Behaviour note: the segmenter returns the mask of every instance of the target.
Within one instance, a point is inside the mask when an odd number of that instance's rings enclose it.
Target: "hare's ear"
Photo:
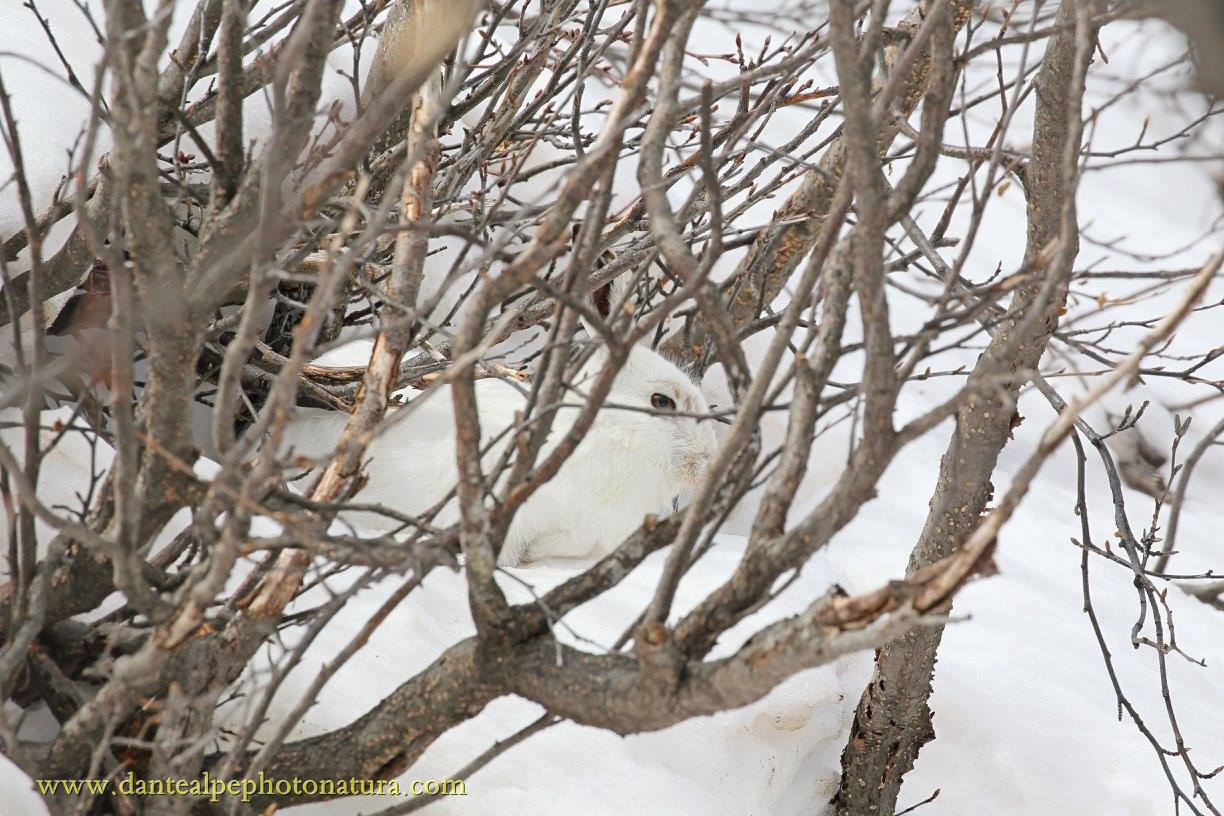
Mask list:
[[[612,307],[610,283],[605,283],[588,293],[586,300],[588,305],[596,311],[606,323]],[[600,338],[602,334],[584,314],[580,319],[590,339]]]
[[[589,291],[586,302],[601,316],[605,323],[610,323],[626,305],[633,276],[631,272],[626,272],[609,280]],[[611,252],[606,252],[595,264],[595,271],[599,270],[614,257]],[[583,323],[589,335],[594,338],[601,335],[584,317]]]

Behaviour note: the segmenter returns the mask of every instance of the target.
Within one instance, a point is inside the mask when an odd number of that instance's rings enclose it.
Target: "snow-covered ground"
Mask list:
[[[1079,814],[1090,816],[1172,813],[1168,784],[1151,746],[1119,710],[1083,606],[1075,497],[1074,452],[1067,446],[1053,457],[998,543],[998,575],[971,585],[957,598],[956,613],[964,619],[948,628],[939,654],[933,702],[937,738],[924,748],[901,793],[901,808],[941,791],[920,813]],[[430,812],[464,814],[820,814],[838,780],[839,759],[853,708],[870,671],[871,654],[859,654],[793,677],[756,705],[629,738],[566,722],[516,747],[467,780],[467,797],[439,800]],[[1190,244],[1219,221],[1219,200],[1207,167],[1178,163],[1128,166],[1087,174],[1078,200],[1086,240],[1077,267],[1138,268],[1116,250],[1160,256]],[[903,451],[862,513],[778,600],[729,633],[718,650],[730,651],[763,622],[797,612],[834,582],[858,591],[900,574],[923,521],[949,424]],[[406,600],[323,692],[294,737],[328,730],[349,723],[472,629],[462,576],[438,570]],[[56,185],[85,110],[69,89],[8,52],[20,52],[55,69],[56,63],[29,12],[9,1],[0,5],[0,66],[18,112],[37,198],[44,202]],[[1171,656],[1168,678],[1180,724],[1201,768],[1224,764],[1224,615],[1171,588],[1179,645],[1205,667]],[[1129,571],[1093,558],[1091,594],[1124,690],[1163,741],[1170,743],[1153,653],[1129,646],[1137,599]],[[495,740],[507,736],[542,713],[536,705],[506,697],[436,741],[404,779],[446,779]],[[1183,514],[1175,569],[1186,574],[1221,566],[1223,456],[1204,458]],[[610,645],[649,597],[663,560],[657,554],[614,591],[564,619],[575,646]],[[966,271],[973,279],[1016,266],[1024,246],[1024,200],[1015,186],[992,203]],[[1118,24],[1105,31],[1109,70],[1093,81],[1095,95],[1117,86],[1108,76],[1136,77],[1175,54],[1176,37],[1152,24]],[[324,633],[284,689],[272,715],[289,711],[320,665],[345,644],[395,586],[388,580],[356,596]],[[1134,96],[1102,113],[1093,140],[1100,151],[1131,144],[1147,116],[1151,138],[1187,120],[1172,96]],[[1109,397],[1114,414],[1127,402],[1153,401],[1139,427],[1162,447],[1173,435],[1169,406],[1187,398],[1184,385],[1151,377],[1131,392]],[[677,608],[683,610],[731,573],[744,542],[742,515],[681,586]],[[91,465],[88,448],[71,433],[43,469],[52,503],[71,504]],[[1020,402],[1024,422],[1003,455],[994,481],[1000,493],[1054,414],[1041,397],[1029,391]],[[40,4],[82,77],[98,51],[68,0]],[[818,440],[799,513],[812,507],[844,462],[846,440],[836,429]],[[1099,464],[1089,456],[1088,498],[1095,542],[1109,540],[1115,527]],[[9,765],[0,775],[4,814],[45,813],[28,779]],[[582,567],[560,564],[516,570],[504,588],[515,601],[530,597],[520,581],[544,590]],[[937,403],[957,383],[937,378],[904,390],[900,421]],[[1220,331],[1208,316],[1189,319],[1172,350],[1218,346]],[[363,813],[388,804],[371,798],[292,809],[295,814]],[[1220,417],[1220,401],[1198,408],[1183,453]],[[21,225],[11,187],[0,189],[0,237]],[[892,305],[899,332],[927,316],[911,300],[899,298]],[[1127,490],[1132,526],[1142,529],[1151,513],[1150,498]],[[731,35],[708,24],[693,34],[716,51]],[[1201,246],[1158,262],[1168,268],[1202,262]],[[798,110],[780,114],[771,127],[783,132],[803,122]],[[939,358],[948,369],[973,359],[962,351]],[[1147,317],[1172,300],[1162,295],[1141,304]],[[1066,377],[1053,382],[1069,397],[1084,385]],[[1094,288],[1068,316],[1093,307]],[[1105,411],[1097,408],[1088,419],[1103,429]],[[1186,83],[1180,72],[1165,80],[1173,88]],[[342,95],[345,84],[333,76],[332,94]],[[1095,245],[1126,235],[1112,250]],[[1119,333],[1115,346],[1139,335]]]

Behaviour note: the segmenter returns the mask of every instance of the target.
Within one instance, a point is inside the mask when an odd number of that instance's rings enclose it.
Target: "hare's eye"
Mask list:
[[[675,401],[670,397],[664,394],[656,392],[651,397],[651,403],[652,407],[658,410],[673,410],[677,407]]]

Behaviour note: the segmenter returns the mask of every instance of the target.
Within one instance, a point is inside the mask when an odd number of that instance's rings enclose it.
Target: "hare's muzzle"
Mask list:
[[[688,485],[699,485],[704,478],[714,454],[715,448],[714,439],[707,440],[703,439],[694,440],[694,444],[679,451],[676,463],[681,481]]]

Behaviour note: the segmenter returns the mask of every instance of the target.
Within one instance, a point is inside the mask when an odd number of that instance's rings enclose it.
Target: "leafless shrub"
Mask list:
[[[856,650],[880,649],[844,753],[838,813],[893,813],[902,777],[931,733],[927,701],[939,637],[959,587],[991,569],[994,544],[1047,456],[1069,435],[1081,459],[1101,457],[1119,508],[1118,548],[1095,544],[1081,490],[1083,564],[1132,570],[1140,609],[1132,638],[1164,660],[1178,655],[1166,587],[1169,555],[1156,530],[1132,531],[1110,438],[1134,424],[1094,430],[1082,412],[1110,386],[1141,376],[1181,378],[1207,401],[1222,390],[1207,368],[1219,348],[1173,364],[1166,343],[1220,275],[1221,250],[1204,240],[1200,266],[1180,271],[1142,262],[1133,284],[1156,305],[1141,318],[1115,318],[1107,303],[1063,318],[1109,272],[1077,268],[1081,237],[1075,194],[1080,177],[1106,163],[1150,159],[1155,139],[1104,153],[1090,141],[1101,102],[1084,105],[1085,79],[1100,68],[1099,29],[1141,11],[1128,2],[805,2],[775,10],[707,8],[699,1],[374,0],[346,18],[341,0],[163,2],[151,17],[140,3],[106,0],[98,25],[107,57],[92,75],[67,77],[94,104],[67,182],[52,203],[34,201],[25,176],[31,152],[0,83],[4,137],[17,170],[3,195],[18,197],[26,227],[5,238],[0,267],[16,351],[0,399],[22,445],[0,444],[10,579],[1,604],[0,686],[19,709],[45,702],[60,725],[48,742],[30,743],[10,715],[0,728],[6,752],[34,777],[218,777],[389,778],[404,772],[434,740],[503,695],[520,695],[546,708],[546,716],[462,769],[471,773],[513,744],[564,719],[630,734],[750,703],[796,672]],[[619,368],[639,338],[726,389],[700,423],[719,422],[719,446],[700,485],[666,518],[651,518],[610,554],[529,604],[511,604],[496,580],[498,554],[517,511],[557,473],[601,410]],[[347,728],[299,741],[287,738],[308,701],[283,722],[263,722],[280,678],[301,656],[289,647],[247,720],[219,739],[217,707],[269,639],[288,626],[312,635],[369,582],[394,575],[401,589],[317,681],[322,685],[432,569],[463,569],[477,630]],[[708,657],[721,636],[771,598],[870,501],[885,470],[910,443],[951,419],[955,426],[934,492],[907,574],[868,593],[815,597],[805,614],[765,626],[727,658]],[[456,523],[361,503],[369,445],[404,409],[393,393],[451,388],[457,446]],[[561,642],[553,627],[568,612],[614,587],[651,553],[670,547],[657,589],[615,651],[597,654]],[[987,208],[1012,184],[1028,202],[1024,261],[985,280],[965,272]],[[728,514],[748,506],[754,516],[744,556],[734,572],[691,611],[673,611],[676,584],[703,557]],[[45,456],[70,435],[115,452],[74,511],[43,500]],[[1170,705],[1171,743],[1140,718],[1110,668],[1114,688],[1189,812],[1216,812]],[[995,497],[990,477],[1017,421],[1016,396],[1030,386],[1050,400],[1056,419],[1007,491]],[[519,382],[530,395],[495,466],[482,457],[475,382],[493,377]],[[242,814],[321,798],[299,794],[210,803],[50,796],[54,812],[185,813],[195,806]],[[847,467],[812,511],[795,511],[817,433],[836,423],[853,429]],[[316,463],[278,455],[297,406],[330,408],[345,420],[338,444]],[[1149,465],[1153,500],[1176,513],[1207,442]],[[366,77],[353,65],[351,100],[327,108],[320,91],[328,54],[342,46],[373,57]],[[697,20],[778,33],[762,46],[712,54],[689,37]],[[291,605],[307,587],[344,566],[361,572],[348,591],[309,611]],[[340,336],[374,339],[369,366],[331,367],[311,362]],[[898,423],[898,398],[933,377],[957,384],[936,407]],[[359,505],[393,520],[394,534],[360,535],[335,520]],[[255,143],[243,132],[253,94],[269,100],[271,134]],[[1096,374],[1084,399],[1061,398],[1054,373]],[[1193,145],[1219,109],[1201,104],[1174,138]],[[560,401],[581,406],[560,444],[545,445]],[[984,143],[952,138],[979,111],[997,124]],[[632,296],[602,316],[589,304],[613,280]],[[593,382],[574,383],[596,344],[607,362]],[[899,328],[896,302],[923,310],[919,328]],[[67,218],[72,232],[58,249],[44,243],[50,226]],[[44,410],[70,405],[72,421],[46,428]],[[943,367],[950,349],[973,353],[971,369]],[[783,439],[762,433],[764,418],[785,415]],[[118,590],[121,607],[83,619]],[[776,118],[797,110],[807,123],[798,131]],[[594,324],[598,343],[582,342],[580,318]],[[932,183],[936,167],[956,173],[952,186]],[[1031,145],[1020,147],[1008,134],[1032,127]],[[76,288],[65,310],[42,306]],[[315,466],[308,493],[294,478]]]

